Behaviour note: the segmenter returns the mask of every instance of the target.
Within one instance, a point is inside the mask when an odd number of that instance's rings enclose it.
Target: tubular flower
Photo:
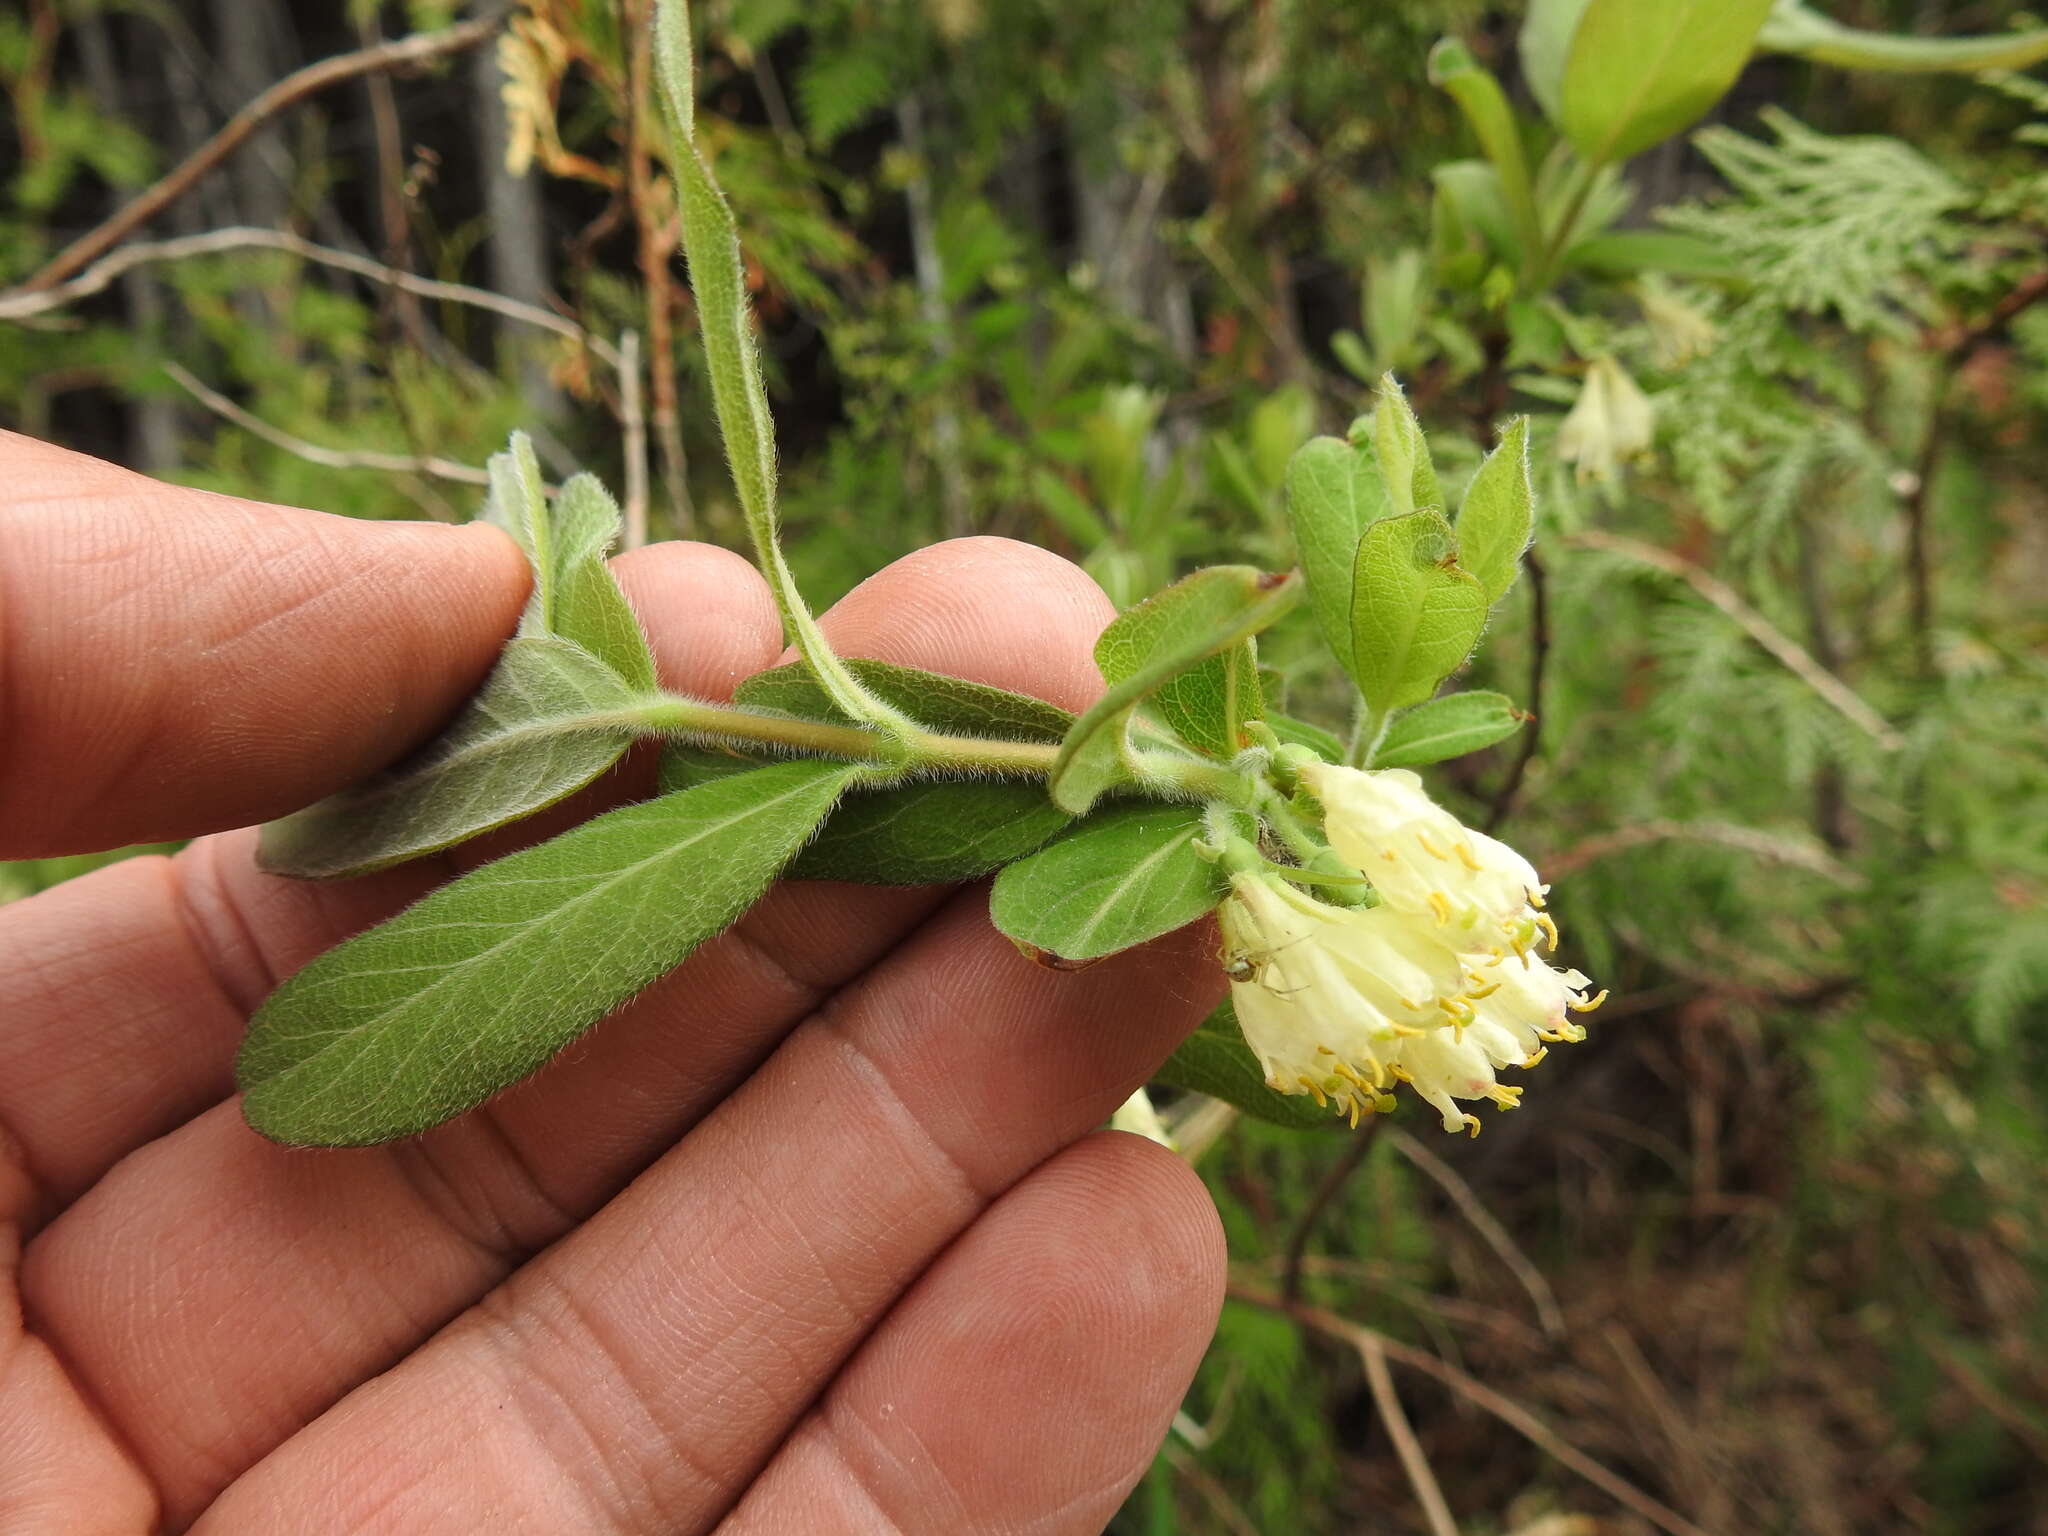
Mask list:
[[[1429,798],[1416,774],[1402,769],[1367,771],[1315,763],[1301,770],[1302,780],[1325,808],[1325,830],[1338,855],[1365,873],[1386,904],[1414,916],[1431,918],[1444,930],[1439,941],[1460,950],[1526,949],[1548,922],[1539,912],[1545,888],[1531,865],[1510,846],[1465,826]]]
[[[1353,910],[1326,906],[1263,873],[1239,873],[1220,914],[1235,1009],[1245,1038],[1275,1091],[1327,1101],[1356,1124],[1361,1114],[1392,1109],[1392,1086],[1405,1081],[1440,1111],[1447,1130],[1476,1129],[1477,1121],[1457,1110],[1453,1099],[1489,1098],[1504,1108],[1513,1106],[1521,1091],[1495,1082],[1494,1067],[1524,1064],[1519,1031],[1475,1009],[1504,991],[1445,943],[1433,924],[1389,906]]]

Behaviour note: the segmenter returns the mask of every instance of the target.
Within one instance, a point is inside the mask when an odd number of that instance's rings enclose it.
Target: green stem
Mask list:
[[[657,734],[685,736],[751,746],[777,748],[857,762],[876,762],[904,772],[921,769],[1043,777],[1049,774],[1059,751],[1056,743],[979,738],[917,732],[906,739],[872,727],[835,724],[739,709],[669,695],[621,714],[616,722]]]
[[[1376,708],[1361,700],[1352,738],[1346,756],[1346,765],[1356,768],[1369,768],[1391,725],[1393,711]]]
[[[1536,264],[1529,270],[1526,292],[1539,293],[1548,288],[1554,279],[1556,267],[1566,253],[1571,236],[1596,183],[1599,165],[1591,161],[1581,159],[1574,164],[1568,190],[1558,222],[1548,234]]]

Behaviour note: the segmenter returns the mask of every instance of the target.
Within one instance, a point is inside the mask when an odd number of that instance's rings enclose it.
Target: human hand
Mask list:
[[[171,1529],[288,1532],[1096,1532],[1144,1470],[1199,1359],[1221,1297],[1222,1236],[1200,1182],[1158,1146],[1097,1128],[1214,1000],[1199,936],[1185,933],[1073,975],[1032,967],[987,923],[985,891],[788,884],[526,1084],[429,1135],[364,1150],[285,1150],[254,1135],[233,1103],[231,1061],[247,1016],[282,977],[460,871],[652,786],[651,761],[638,753],[584,795],[503,836],[351,883],[310,886],[258,873],[247,828],[355,780],[421,741],[481,680],[524,599],[524,562],[495,529],[364,523],[179,490],[0,432],[0,857],[29,857],[197,835],[175,859],[132,859],[0,910],[0,1284],[21,1306],[0,1305],[0,1530],[75,1536]],[[1083,705],[1099,686],[1088,650],[1110,607],[1076,567],[1025,545],[973,538],[907,556],[848,596],[823,622],[838,648]],[[668,544],[615,562],[670,688],[714,698],[779,658],[774,605],[750,565],[710,546]]]

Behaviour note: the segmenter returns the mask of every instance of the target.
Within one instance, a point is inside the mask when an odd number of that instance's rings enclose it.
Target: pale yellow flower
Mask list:
[[[1591,363],[1577,400],[1558,430],[1556,450],[1560,458],[1575,465],[1579,481],[1612,481],[1623,461],[1647,455],[1655,439],[1655,406],[1614,358],[1602,356]]]

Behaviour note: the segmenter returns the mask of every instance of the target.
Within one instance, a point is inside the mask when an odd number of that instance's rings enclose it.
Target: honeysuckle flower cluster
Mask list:
[[[1605,994],[1588,997],[1588,977],[1542,958],[1557,945],[1557,927],[1543,909],[1546,887],[1515,849],[1465,826],[1429,799],[1415,773],[1309,764],[1299,777],[1324,808],[1326,836],[1336,853],[1367,876],[1380,900],[1371,907],[1338,907],[1313,899],[1270,868],[1237,868],[1220,917],[1237,1018],[1273,1089],[1312,1096],[1351,1118],[1393,1108],[1393,1086],[1405,1082],[1440,1114],[1445,1130],[1478,1133],[1479,1121],[1457,1103],[1482,1099],[1513,1108],[1522,1090],[1497,1081],[1499,1069],[1536,1066],[1552,1043],[1584,1039],[1585,1031],[1569,1014],[1596,1008]]]

